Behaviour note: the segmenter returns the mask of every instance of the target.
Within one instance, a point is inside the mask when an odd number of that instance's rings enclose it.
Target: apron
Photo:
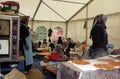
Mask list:
[[[30,33],[28,37],[25,38],[27,44],[29,49],[26,49],[24,45],[23,47],[24,53],[25,54],[25,58],[26,66],[32,64],[33,64],[33,57],[32,44],[31,35],[31,31],[28,29]]]

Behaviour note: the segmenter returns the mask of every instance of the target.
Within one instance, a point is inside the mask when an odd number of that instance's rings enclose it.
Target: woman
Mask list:
[[[27,20],[28,21],[26,18],[21,20],[20,31],[20,51],[22,51],[25,58],[25,64],[24,71],[29,71],[31,69],[33,62],[33,52],[32,48],[33,50],[32,45],[31,32],[31,31],[27,25],[28,25],[28,24]]]
[[[101,15],[97,15],[94,20],[92,28],[90,35],[90,37],[92,40],[92,44],[90,53],[90,57],[95,58],[104,56],[108,55],[108,54],[106,46],[108,43],[108,39],[106,29],[106,25],[105,25],[107,20],[107,16],[103,15],[105,14],[99,14]]]

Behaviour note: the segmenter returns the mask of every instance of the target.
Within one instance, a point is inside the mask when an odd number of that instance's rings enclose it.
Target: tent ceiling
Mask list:
[[[32,18],[34,20],[50,21],[61,21],[65,22],[69,20],[71,20],[69,19],[73,17],[71,16],[73,16],[79,11],[88,3],[91,1],[92,1],[94,0],[11,0],[18,2],[19,2],[20,6],[20,13],[24,15],[30,16],[30,18]],[[11,1],[9,0],[0,0],[0,2]]]

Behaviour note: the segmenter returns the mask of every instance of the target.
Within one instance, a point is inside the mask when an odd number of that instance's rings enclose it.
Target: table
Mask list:
[[[85,66],[81,65],[83,66],[79,65],[76,65],[70,61],[66,62],[63,62],[59,64],[58,63],[57,70],[57,79],[120,79],[120,67],[116,67],[115,69],[111,70],[105,70],[98,68],[93,68],[93,66],[88,65],[90,66]],[[87,60],[93,62],[94,64],[96,60],[97,59],[93,60]],[[108,56],[107,58],[109,58]],[[117,59],[116,61],[118,61]]]
[[[24,61],[24,56],[19,56],[19,58],[15,60],[14,58],[14,60],[10,58],[6,57],[2,58],[1,56],[0,60],[0,64],[2,62],[15,62]]]
[[[50,51],[49,50],[49,48],[37,48],[38,51],[42,53]]]
[[[42,56],[50,56],[51,53],[47,52],[43,53],[37,53],[37,55]]]

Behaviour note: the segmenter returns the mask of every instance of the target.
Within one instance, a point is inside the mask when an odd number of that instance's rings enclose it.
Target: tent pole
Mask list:
[[[66,31],[65,38],[69,37],[67,36],[68,28],[68,22],[66,22]]]
[[[86,7],[86,40],[85,41],[87,45],[88,39],[88,4]]]
[[[61,15],[52,8],[49,6],[43,1],[44,4],[55,13],[59,16],[66,21],[66,19]]]
[[[52,0],[55,1],[64,2],[68,3],[79,4],[84,4],[86,3],[74,2],[70,1],[58,0]]]
[[[33,16],[32,20],[34,20],[39,8],[42,2],[42,0],[40,0],[38,5]]]
[[[33,32],[33,27],[34,23],[33,25],[34,21],[35,20],[32,20],[31,24],[31,28]]]
[[[80,9],[71,17],[67,20],[67,22],[71,20],[72,18],[73,20],[73,16],[74,17],[80,12],[93,1],[95,0],[91,0],[87,3]]]

